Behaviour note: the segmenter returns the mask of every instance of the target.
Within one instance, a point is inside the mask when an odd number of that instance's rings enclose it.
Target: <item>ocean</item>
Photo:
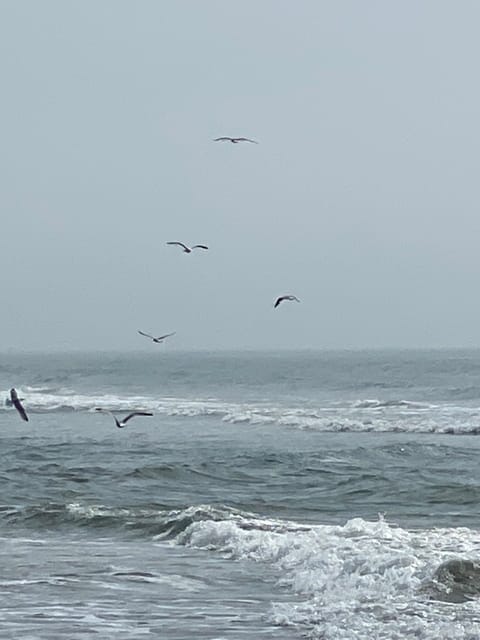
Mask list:
[[[480,639],[480,351],[262,352],[179,353],[157,345],[142,353],[3,354],[0,360],[1,478],[0,525],[0,639],[49,639],[278,640],[304,638],[327,640]],[[97,406],[121,416],[135,408],[154,412],[154,417],[136,417],[118,430],[111,416],[95,412]],[[27,424],[4,402],[11,386],[16,388],[31,419]]]

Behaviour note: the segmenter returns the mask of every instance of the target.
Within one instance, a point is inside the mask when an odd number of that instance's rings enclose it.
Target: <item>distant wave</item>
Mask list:
[[[353,406],[356,408],[375,409],[389,408],[394,407],[403,407],[411,409],[427,410],[435,406],[431,404],[398,399],[387,400],[367,399],[356,401]]]
[[[288,523],[271,520],[259,521],[254,514],[223,506],[200,505],[184,509],[172,510],[155,507],[113,507],[97,504],[72,503],[48,503],[25,507],[0,507],[0,518],[15,524],[28,525],[35,529],[54,526],[59,527],[70,525],[75,527],[108,528],[130,532],[142,537],[152,537],[156,539],[173,539],[183,533],[195,522],[219,522],[229,520],[237,522],[240,528],[250,529],[259,527],[265,530],[286,531],[289,527]],[[309,529],[300,525],[291,525],[292,531]]]
[[[134,409],[143,409],[151,411],[158,415],[181,419],[196,418],[211,418],[235,425],[279,425],[293,428],[331,432],[410,432],[456,434],[480,434],[480,408],[464,407],[451,404],[433,404],[403,399],[361,399],[341,404],[313,407],[294,407],[249,403],[233,403],[211,398],[187,399],[171,397],[154,398],[142,395],[119,396],[114,394],[84,395],[63,387],[54,391],[44,387],[26,387],[17,391],[25,398],[25,405],[29,413],[40,413],[93,412],[96,406],[116,412],[127,412]],[[5,400],[0,405],[0,411],[15,411],[4,403],[8,396],[8,390],[2,390],[0,396]]]

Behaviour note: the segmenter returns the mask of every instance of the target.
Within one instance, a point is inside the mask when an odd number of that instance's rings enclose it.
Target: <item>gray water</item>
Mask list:
[[[411,638],[440,639],[480,638],[480,517],[478,508],[480,487],[480,351],[317,353],[167,353],[161,346],[146,354],[3,354],[0,366],[0,398],[6,398],[11,385],[18,389],[31,420],[24,424],[12,407],[1,407],[0,475],[2,490],[0,509],[1,565],[0,638],[92,639],[97,638],[234,639],[247,638],[390,639]],[[97,406],[122,414],[138,408],[153,411],[154,417],[138,417],[119,430],[110,416],[94,412]]]

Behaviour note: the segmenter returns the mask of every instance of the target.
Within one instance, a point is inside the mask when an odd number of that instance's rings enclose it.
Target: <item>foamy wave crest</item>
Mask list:
[[[330,432],[409,432],[467,434],[480,434],[480,409],[450,405],[433,405],[405,400],[383,400],[370,399],[325,406],[311,407],[266,406],[266,404],[232,403],[212,398],[189,399],[170,397],[157,398],[145,395],[81,394],[66,388],[59,389],[54,393],[44,387],[17,389],[29,413],[67,412],[72,411],[93,411],[97,406],[116,412],[126,412],[136,409],[149,410],[159,415],[182,418],[212,417],[234,425],[276,425],[294,428]],[[0,405],[0,411],[14,411],[12,407],[7,405],[9,390],[2,390],[0,396],[5,399]]]
[[[455,615],[438,602],[433,604],[426,588],[437,575],[445,560],[477,557],[480,534],[466,529],[410,531],[390,525],[382,519],[372,523],[356,517],[342,526],[314,526],[310,527],[237,515],[223,520],[205,520],[194,522],[176,537],[176,543],[221,553],[234,559],[246,559],[273,565],[278,571],[280,585],[303,597],[303,601],[272,606],[271,619],[275,624],[299,627],[308,632],[310,637],[326,640],[350,639],[361,640],[419,637],[431,640],[451,640],[477,637],[480,603],[459,604]],[[464,580],[471,580],[471,561]]]
[[[230,520],[239,522],[239,526],[250,528],[258,526],[257,521],[254,515],[225,506],[198,505],[184,509],[168,509],[159,507],[113,507],[108,505],[74,502],[65,504],[48,502],[44,504],[30,505],[26,507],[4,506],[0,507],[0,517],[10,522],[31,526],[36,530],[42,527],[61,526],[69,525],[73,527],[100,528],[109,528],[117,531],[122,530],[144,538],[149,537],[157,540],[174,538],[183,532],[194,523],[205,521],[212,522]],[[285,528],[284,522],[273,526]],[[265,522],[262,526],[268,526]]]
[[[431,404],[398,399],[385,400],[371,399],[357,400],[353,405],[354,408],[367,409],[401,408],[423,410],[428,410],[437,406]]]
[[[68,389],[60,389],[53,393],[51,389],[28,387],[24,389],[17,389],[18,395],[24,399],[24,403],[29,413],[63,412],[74,411],[87,411],[99,406],[114,410],[125,411],[141,406],[143,402],[151,403],[151,399],[143,396],[118,397],[112,394],[98,394],[88,395],[78,394]],[[8,403],[9,391],[3,390],[0,394],[4,399],[0,406],[0,410],[12,410]]]
[[[464,640],[478,637],[478,617],[480,613],[480,566],[478,562],[480,532],[464,528],[428,529],[411,531],[391,525],[382,518],[372,522],[357,517],[342,525],[306,525],[290,521],[264,518],[259,515],[219,505],[199,505],[176,510],[75,503],[49,504],[25,507],[2,507],[0,517],[10,520],[21,520],[24,526],[32,525],[37,532],[43,526],[49,529],[54,525],[101,528],[156,541],[170,540],[174,544],[221,554],[227,559],[268,564],[277,575],[279,587],[292,593],[290,602],[272,603],[269,615],[273,624],[293,627],[313,638],[325,640],[366,640],[416,637],[426,640]]]

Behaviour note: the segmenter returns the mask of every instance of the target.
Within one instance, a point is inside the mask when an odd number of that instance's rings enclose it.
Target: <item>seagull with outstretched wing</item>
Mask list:
[[[122,428],[126,426],[127,422],[136,416],[151,416],[155,415],[151,412],[141,411],[135,411],[127,415],[126,417],[119,421],[115,415],[111,411],[101,408],[96,408],[95,411],[108,414],[113,417],[117,427]]]
[[[14,387],[10,391],[10,398],[11,402],[21,417],[24,421],[29,421],[28,417],[24,408],[21,403],[20,399],[19,399],[16,391]]]
[[[189,247],[183,243],[181,242],[170,241],[165,244],[170,245],[177,245],[183,248],[183,251],[187,253],[191,253],[193,249],[198,248],[204,249],[205,250],[209,250],[208,246],[202,244],[198,244],[191,247]]]
[[[248,142],[256,144],[260,144],[256,141],[245,137],[233,137],[223,136],[212,140],[215,141],[228,141],[234,144],[236,144],[240,142]]]
[[[300,301],[296,296],[292,295],[285,295],[278,297],[274,304],[274,308],[277,308],[280,304],[282,302],[287,300],[290,301],[295,301],[300,302]]]
[[[140,330],[137,330],[140,335],[150,338],[154,343],[161,343],[168,337],[173,336],[176,332],[165,334],[161,336],[156,337],[149,334],[145,333]]]

